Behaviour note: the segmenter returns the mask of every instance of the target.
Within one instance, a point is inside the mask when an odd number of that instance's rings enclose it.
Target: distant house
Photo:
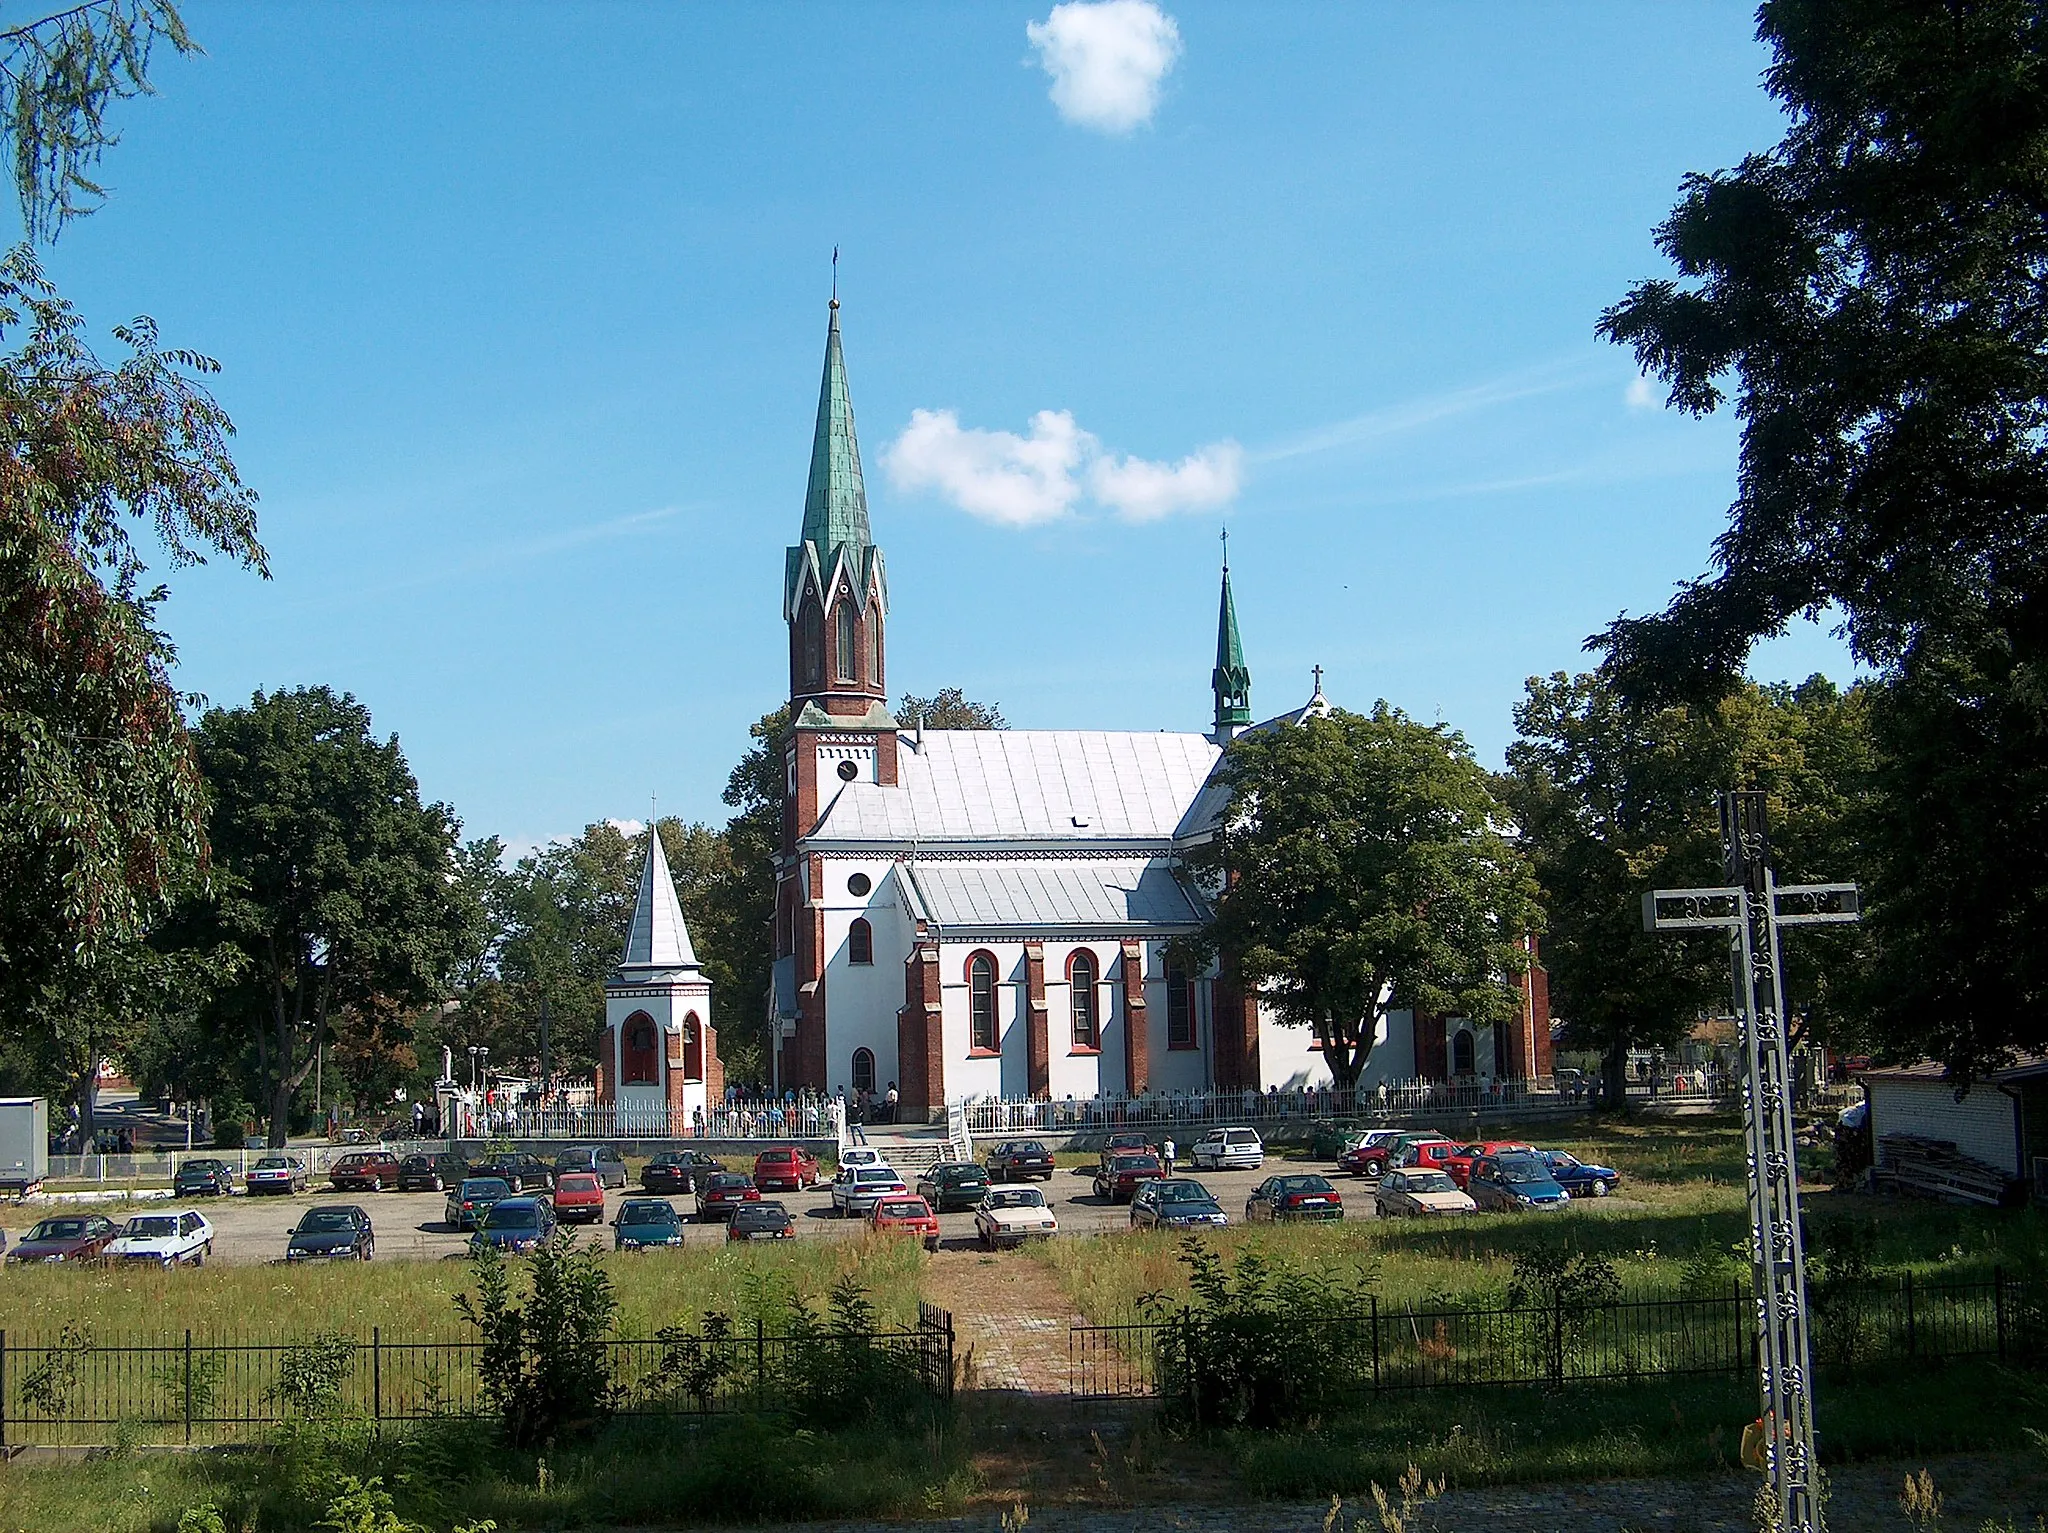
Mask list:
[[[1867,1092],[1874,1145],[1888,1136],[1901,1134],[1954,1143],[1960,1153],[2031,1185],[2036,1200],[2048,1200],[2048,1056],[2025,1056],[2010,1067],[1980,1076],[1966,1089],[1959,1088],[1944,1066],[1931,1061],[1867,1071],[1861,1077]]]

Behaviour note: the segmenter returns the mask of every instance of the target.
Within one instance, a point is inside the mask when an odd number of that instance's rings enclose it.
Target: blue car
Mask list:
[[[1619,1173],[1611,1168],[1584,1163],[1569,1153],[1561,1151],[1538,1151],[1539,1155],[1549,1169],[1552,1178],[1571,1196],[1606,1197],[1619,1185]]]
[[[488,1245],[506,1254],[529,1253],[553,1235],[557,1221],[551,1200],[545,1197],[520,1196],[501,1200],[492,1205],[472,1239],[472,1251]]]
[[[1473,1163],[1467,1190],[1479,1210],[1521,1211],[1562,1209],[1569,1203],[1569,1195],[1552,1177],[1546,1163],[1534,1153],[1519,1152],[1485,1157]]]

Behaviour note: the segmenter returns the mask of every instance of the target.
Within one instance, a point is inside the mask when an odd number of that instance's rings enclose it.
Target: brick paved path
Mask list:
[[[923,1286],[927,1300],[953,1313],[958,1361],[964,1387],[988,1390],[1015,1390],[1063,1396],[1067,1388],[1067,1337],[1070,1326],[1083,1323],[1067,1301],[1055,1272],[1022,1252],[987,1253],[971,1250],[942,1250],[931,1254]]]

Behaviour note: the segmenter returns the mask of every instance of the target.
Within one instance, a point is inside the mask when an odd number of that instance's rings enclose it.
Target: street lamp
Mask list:
[[[478,1057],[481,1049],[476,1045],[469,1045],[467,1051],[471,1067],[471,1077],[472,1093],[474,1093],[478,1082]]]

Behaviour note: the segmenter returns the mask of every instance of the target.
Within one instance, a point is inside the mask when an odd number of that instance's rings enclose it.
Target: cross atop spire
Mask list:
[[[1243,651],[1231,587],[1226,526],[1222,534],[1223,554],[1216,663],[1212,676],[1215,710],[1211,738],[1219,744],[1227,744],[1237,731],[1252,723],[1249,703],[1250,673],[1244,662]]]

